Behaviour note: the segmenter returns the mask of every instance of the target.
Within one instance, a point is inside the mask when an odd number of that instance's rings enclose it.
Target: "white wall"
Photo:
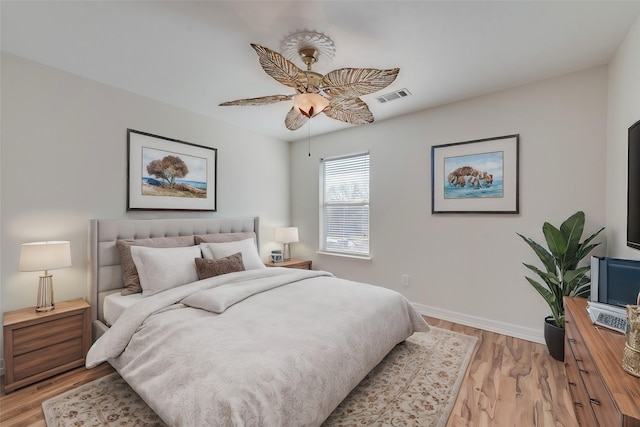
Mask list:
[[[541,226],[547,220],[558,226],[564,219],[578,210],[585,211],[587,218],[586,232],[593,232],[605,224],[605,158],[607,87],[607,68],[601,67],[504,91],[398,118],[311,139],[311,158],[307,154],[307,141],[294,142],[291,153],[292,195],[292,225],[300,227],[301,242],[293,245],[294,255],[313,258],[315,268],[329,270],[343,277],[385,286],[402,292],[413,302],[424,305],[424,310],[443,317],[539,341],[542,337],[543,317],[551,313],[543,300],[523,278],[528,272],[521,262],[539,263],[535,255],[515,233],[522,233],[544,243]],[[520,215],[476,214],[431,214],[430,146],[512,134],[520,134]],[[371,235],[372,261],[353,260],[318,254],[318,167],[320,158],[367,150],[371,152]],[[410,274],[410,288],[401,288],[401,274]]]
[[[640,119],[640,17],[634,25],[617,51],[609,66],[609,85],[607,139],[607,178],[606,219],[609,256],[631,259],[640,259],[640,251],[626,247],[627,180],[627,172],[628,128]]]
[[[2,112],[0,181],[2,202],[0,211],[1,255],[0,289],[2,312],[35,305],[38,273],[18,272],[20,243],[41,240],[71,240],[73,267],[53,271],[56,301],[86,296],[88,220],[92,218],[144,218],[261,216],[262,255],[265,260],[273,246],[273,227],[289,224],[289,143],[266,137],[146,98],[3,53],[1,67]],[[218,149],[217,212],[126,212],[127,149],[126,128],[130,128]]]

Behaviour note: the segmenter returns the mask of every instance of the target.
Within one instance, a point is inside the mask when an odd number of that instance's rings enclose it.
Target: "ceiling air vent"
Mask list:
[[[404,88],[393,92],[382,95],[376,98],[380,103],[385,103],[394,100],[409,96],[411,93],[408,89]]]

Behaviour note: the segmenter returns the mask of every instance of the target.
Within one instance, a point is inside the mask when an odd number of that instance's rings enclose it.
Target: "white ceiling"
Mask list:
[[[309,131],[307,124],[293,133],[284,127],[284,117],[292,105],[288,102],[255,107],[218,107],[223,101],[293,92],[264,73],[250,44],[256,43],[279,52],[281,41],[289,34],[304,30],[319,31],[333,38],[337,53],[331,63],[319,62],[313,70],[323,74],[341,67],[401,68],[397,81],[381,92],[363,97],[378,121],[538,80],[606,64],[640,14],[640,1],[240,1],[13,1],[1,0],[1,46],[4,51],[154,99],[287,141],[306,138]],[[310,122],[312,135],[344,129],[352,126],[319,115]],[[384,104],[375,100],[376,96],[403,88],[409,89],[414,96]]]

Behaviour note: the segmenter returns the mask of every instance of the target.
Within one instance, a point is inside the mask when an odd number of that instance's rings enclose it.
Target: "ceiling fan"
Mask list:
[[[321,112],[331,118],[353,124],[367,124],[375,120],[366,103],[359,97],[381,90],[393,82],[398,74],[400,68],[386,69],[360,68],[341,68],[324,75],[312,71],[312,65],[317,62],[320,53],[331,58],[335,50],[333,43],[326,35],[313,32],[302,32],[288,37],[283,43],[283,51],[291,56],[291,51],[296,52],[307,67],[303,70],[277,52],[256,44],[250,44],[258,55],[260,63],[266,73],[285,86],[295,89],[295,93],[288,95],[274,95],[255,98],[242,99],[221,103],[220,106],[257,106],[293,100],[293,105],[285,119],[285,126],[292,131],[297,130],[313,117]]]

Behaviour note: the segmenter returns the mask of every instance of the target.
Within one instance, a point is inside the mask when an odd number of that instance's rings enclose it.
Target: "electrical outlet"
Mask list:
[[[407,274],[403,274],[401,277],[401,283],[403,287],[409,287],[410,285],[410,276]]]

